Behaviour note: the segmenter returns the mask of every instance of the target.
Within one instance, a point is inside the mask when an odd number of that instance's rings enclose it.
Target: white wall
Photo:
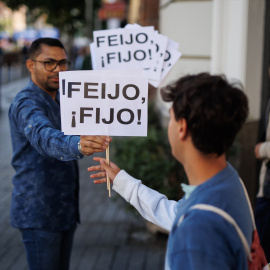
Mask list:
[[[179,51],[183,54],[179,61],[174,66],[161,86],[165,85],[173,81],[186,74],[197,73],[204,71],[210,72],[211,60],[212,10],[212,0],[207,1],[184,1],[171,3],[171,4],[160,9],[160,26],[159,24],[160,33],[179,43]],[[158,95],[158,100],[157,104],[163,115],[168,116],[168,109],[170,104],[162,102],[160,97]],[[161,6],[169,1],[165,0],[160,3]]]
[[[250,102],[250,119],[259,119],[260,115],[261,82],[262,78],[263,33],[264,29],[264,0],[226,0],[188,1],[174,2],[167,6],[160,9],[160,32],[179,43],[179,49],[183,54],[166,79],[163,85],[168,83],[176,79],[185,74],[202,72],[223,73],[230,79],[238,79],[243,83]],[[161,6],[169,1],[167,0],[161,0]],[[159,99],[160,107],[165,106]]]
[[[184,54],[174,67],[172,71],[167,78],[166,82],[173,80],[184,74],[191,73],[196,73],[202,71],[210,71],[211,43],[212,1],[204,1],[200,2],[196,1],[197,2],[179,2],[173,3],[161,10],[160,15],[160,32],[175,41],[179,43],[179,50]]]
[[[249,98],[250,104],[250,119],[259,119],[260,115],[260,107],[262,72],[263,41],[264,21],[264,0],[213,0],[213,19],[212,23],[213,27],[212,36],[212,50],[211,73],[224,73],[230,79],[238,79],[243,83],[245,92]]]

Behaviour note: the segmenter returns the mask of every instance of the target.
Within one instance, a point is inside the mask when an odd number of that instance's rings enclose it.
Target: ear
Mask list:
[[[32,72],[34,68],[34,61],[30,60],[32,59],[27,59],[26,64],[27,67],[30,73],[32,73]]]
[[[179,130],[178,128],[179,135],[179,139],[182,140],[186,139],[186,138],[188,134],[187,127],[187,123],[185,118],[182,118],[178,120]]]

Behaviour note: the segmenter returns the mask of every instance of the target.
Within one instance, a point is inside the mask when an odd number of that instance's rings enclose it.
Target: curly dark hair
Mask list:
[[[224,75],[211,75],[208,73],[201,73],[196,75],[189,75],[182,77],[174,83],[161,89],[161,95],[164,101],[169,102],[173,102],[172,107],[176,120],[183,118],[187,121],[188,132],[191,136],[194,145],[198,150],[204,154],[211,154],[215,153],[219,156],[227,152],[234,141],[237,134],[245,122],[249,111],[248,104],[248,100],[242,89],[241,82],[229,83]]]
[[[65,50],[66,53],[66,50],[64,46],[60,40],[59,39],[51,38],[39,38],[35,40],[34,40],[31,45],[29,49],[29,53],[28,54],[30,59],[32,59],[36,57],[36,56],[40,54],[41,50],[41,46],[42,44],[53,47],[59,47]]]

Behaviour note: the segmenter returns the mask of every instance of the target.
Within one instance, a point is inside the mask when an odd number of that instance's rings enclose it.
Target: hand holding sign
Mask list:
[[[96,153],[102,152],[109,147],[109,143],[110,143],[112,139],[110,137],[104,136],[80,136],[80,145],[82,154],[88,156],[93,154]]]
[[[62,131],[67,135],[80,135],[80,144],[82,153],[88,155],[106,150],[106,160],[109,165],[109,143],[112,139],[108,136],[147,136],[147,111],[148,89],[148,83],[147,79],[141,76],[139,70],[117,71],[67,71],[59,73],[60,90],[61,118]],[[107,178],[107,188],[109,191],[109,196],[111,196],[110,183],[108,175]]]

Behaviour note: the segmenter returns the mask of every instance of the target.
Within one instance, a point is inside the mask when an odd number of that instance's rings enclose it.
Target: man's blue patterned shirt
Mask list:
[[[9,112],[9,118],[13,152],[12,165],[16,172],[13,178],[13,190],[11,206],[11,225],[16,228],[37,228],[54,231],[60,231],[69,229],[79,221],[79,208],[78,204],[79,182],[78,167],[77,160],[83,157],[78,150],[79,136],[65,136],[61,130],[59,95],[58,93],[55,102],[49,95],[30,80],[29,84],[21,91],[17,94],[10,107]]]

